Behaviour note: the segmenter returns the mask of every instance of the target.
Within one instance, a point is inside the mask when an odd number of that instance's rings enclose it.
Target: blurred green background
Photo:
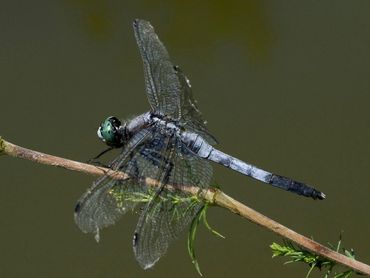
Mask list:
[[[154,1],[110,1],[106,0],[24,1],[1,0],[0,16],[0,135],[11,142],[44,152],[84,162],[105,148],[96,136],[96,128],[105,117],[115,115],[124,118],[144,112],[149,108],[145,95],[142,65],[132,31],[132,20],[137,17],[151,21],[169,51],[173,61],[181,66],[191,80],[196,98],[213,134],[218,138],[220,149],[261,167],[315,185],[327,194],[327,200],[320,202],[293,195],[256,182],[222,167],[215,166],[214,181],[228,194],[287,226],[322,243],[337,241],[340,231],[344,231],[344,246],[355,249],[360,260],[370,262],[370,108],[370,1],[364,1]],[[187,254],[185,234],[171,246],[168,252],[151,271],[142,271],[134,259],[131,242],[138,215],[128,214],[116,225],[102,231],[101,243],[97,244],[91,235],[84,235],[74,224],[73,209],[76,201],[94,180],[90,176],[7,157],[0,157],[0,277],[198,277]],[[272,260],[269,245],[279,237],[220,208],[209,210],[209,222],[228,238],[220,240],[201,228],[195,245],[201,268],[207,277],[303,277],[308,269],[305,265],[284,266],[279,258]],[[324,276],[315,272],[312,277]]]

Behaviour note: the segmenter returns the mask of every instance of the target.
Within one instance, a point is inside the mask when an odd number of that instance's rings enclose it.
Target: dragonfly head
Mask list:
[[[115,117],[110,116],[98,127],[97,134],[99,138],[109,146],[111,147],[115,147],[117,148],[122,146],[123,144],[123,135],[121,131],[122,125],[121,126],[121,121]]]

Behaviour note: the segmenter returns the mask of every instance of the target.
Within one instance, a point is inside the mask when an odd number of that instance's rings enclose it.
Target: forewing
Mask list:
[[[189,224],[204,204],[196,194],[198,190],[207,188],[209,184],[212,174],[212,168],[208,162],[197,157],[187,150],[180,141],[175,140],[168,144],[168,149],[166,159],[167,162],[158,176],[159,184],[159,189],[145,208],[139,219],[134,236],[133,245],[135,256],[141,266],[145,269],[152,267],[160,258],[166,252],[169,245]]]
[[[150,23],[143,20],[136,19],[133,25],[135,36],[140,52],[143,61],[146,90],[148,99],[153,111],[162,115],[165,115],[174,119],[178,119],[180,115],[180,101],[181,87],[174,67],[170,60],[169,55],[165,47],[158,37]]]
[[[139,171],[138,165],[131,159],[141,152],[142,152],[146,145],[152,138],[151,130],[143,130],[138,133],[130,140],[121,153],[111,164],[112,170],[118,170],[130,174],[130,178],[124,179],[118,179],[114,176],[105,175],[94,182],[92,186],[87,191],[79,200],[75,208],[75,222],[82,231],[86,233],[95,233],[97,241],[99,238],[99,229],[114,224],[118,218],[124,214],[128,209],[132,208],[137,204],[130,198],[122,198],[123,195],[129,197],[133,194],[142,192],[146,190],[138,181],[139,179],[137,175]],[[121,194],[126,192],[126,195]]]
[[[175,120],[179,120],[184,123],[187,129],[198,133],[204,137],[210,144],[215,144],[217,141],[208,131],[201,113],[193,96],[189,80],[183,73],[178,66],[175,67],[170,60],[169,55],[165,47],[158,37],[150,23],[146,21],[138,19],[134,21],[134,32],[143,62],[144,68],[144,73],[147,96],[153,111],[157,113]]]

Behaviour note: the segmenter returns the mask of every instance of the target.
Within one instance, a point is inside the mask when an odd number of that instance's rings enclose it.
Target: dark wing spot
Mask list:
[[[75,213],[79,213],[81,209],[81,204],[82,203],[78,202],[75,207],[74,211]]]

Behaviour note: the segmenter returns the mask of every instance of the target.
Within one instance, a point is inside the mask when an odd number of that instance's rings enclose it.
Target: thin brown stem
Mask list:
[[[306,237],[259,213],[234,199],[219,190],[211,189],[201,191],[201,196],[208,202],[224,208],[247,219],[252,222],[257,224],[297,244],[314,253],[352,269],[363,274],[370,275],[370,266],[358,261],[345,256]],[[19,158],[30,160],[39,163],[55,166],[96,176],[101,176],[107,174],[118,179],[125,179],[129,176],[122,172],[118,172],[107,168],[91,165],[42,153],[21,147],[6,141],[0,138],[0,153]],[[185,190],[192,194],[199,194],[198,188],[190,185],[188,186],[182,186],[180,190]],[[156,181],[147,177],[146,182],[149,186],[156,186]],[[175,185],[167,185],[171,187]]]

